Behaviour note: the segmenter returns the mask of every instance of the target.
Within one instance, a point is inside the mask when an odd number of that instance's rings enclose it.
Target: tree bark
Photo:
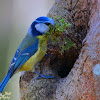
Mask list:
[[[72,48],[69,50],[65,51],[63,55],[60,54],[58,46],[53,45],[49,43],[48,48],[48,54],[50,54],[50,57],[44,57],[36,69],[39,73],[40,72],[45,75],[52,75],[56,77],[56,79],[44,79],[36,80],[33,78],[37,76],[31,72],[25,72],[25,73],[20,79],[20,88],[21,100],[100,100],[100,0],[56,0],[54,5],[51,9],[48,15],[50,17],[59,16],[63,17],[72,24],[72,26],[68,36],[72,41],[76,43],[77,47],[78,48]],[[98,66],[98,69],[96,69],[96,66]],[[67,32],[66,30],[65,33]]]

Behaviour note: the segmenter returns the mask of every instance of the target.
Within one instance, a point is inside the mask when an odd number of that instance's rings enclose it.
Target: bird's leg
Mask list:
[[[46,53],[45,56],[46,57],[50,57],[50,55]]]
[[[23,76],[25,72],[26,71],[22,71],[20,75],[21,76]]]
[[[46,79],[51,79],[56,77],[52,76],[46,76],[37,72],[38,71],[34,71],[34,73],[38,74],[40,76],[33,79],[43,79],[41,78]]]

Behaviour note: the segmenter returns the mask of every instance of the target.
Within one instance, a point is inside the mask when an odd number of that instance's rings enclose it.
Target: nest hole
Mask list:
[[[52,69],[53,70],[57,73],[56,74],[62,78],[66,77],[69,73],[73,67],[73,66],[75,62],[78,57],[78,53],[79,51],[74,48],[72,48],[67,51],[63,53],[63,55],[60,54],[58,49],[57,48],[55,49],[54,47],[55,53],[53,54],[54,53],[50,53],[52,54],[50,58],[50,66]]]

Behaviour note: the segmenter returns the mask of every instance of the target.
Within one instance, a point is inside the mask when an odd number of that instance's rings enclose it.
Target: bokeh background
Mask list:
[[[10,65],[10,63],[16,50],[23,38],[25,36],[30,25],[37,17],[42,16],[46,16],[48,12],[54,3],[55,0],[0,0],[0,84],[6,74]],[[4,95],[5,91],[10,92],[11,92],[11,99],[9,100],[20,100],[19,85],[19,81],[20,73],[15,75],[14,75],[5,88],[3,92]]]

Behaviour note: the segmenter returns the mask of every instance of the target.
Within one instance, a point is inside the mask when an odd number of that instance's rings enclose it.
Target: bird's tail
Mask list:
[[[8,73],[3,80],[0,85],[0,92],[1,94],[3,90],[11,77],[11,73]]]

